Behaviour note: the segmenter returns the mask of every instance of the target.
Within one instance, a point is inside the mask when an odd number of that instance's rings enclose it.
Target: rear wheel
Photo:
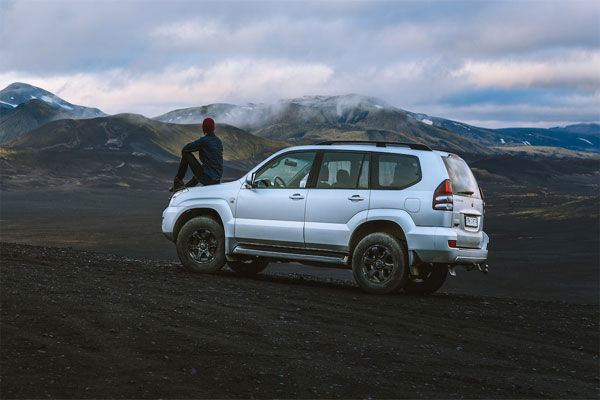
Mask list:
[[[197,217],[188,221],[182,228],[177,239],[177,250],[179,258],[185,268],[193,272],[206,273],[214,273],[221,269],[225,264],[224,239],[224,232],[222,226],[216,221],[209,217]]]
[[[253,260],[233,261],[227,261],[227,263],[232,270],[241,275],[250,276],[255,275],[261,272],[268,266],[268,262],[264,260],[257,259]]]
[[[418,266],[419,275],[415,276],[411,275],[403,289],[406,293],[413,294],[421,294],[421,295],[434,293],[442,286],[446,279],[448,271],[448,268],[446,264],[422,264]]]
[[[392,292],[406,283],[407,275],[407,270],[406,253],[401,242],[392,235],[385,233],[373,233],[364,237],[358,244],[353,252],[352,267],[354,278],[361,289],[367,292],[375,294],[384,294]]]

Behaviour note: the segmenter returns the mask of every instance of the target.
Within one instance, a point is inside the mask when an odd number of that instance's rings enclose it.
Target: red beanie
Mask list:
[[[211,118],[206,118],[203,120],[202,127],[203,131],[206,133],[210,133],[214,132],[215,128],[215,123],[213,119]]]

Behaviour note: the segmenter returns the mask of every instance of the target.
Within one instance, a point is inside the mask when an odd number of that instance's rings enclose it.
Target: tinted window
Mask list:
[[[325,152],[320,167],[316,187],[319,188],[345,189],[368,189],[369,185],[369,154],[365,153],[349,152]]]
[[[279,157],[270,162],[257,173],[255,179],[256,187],[261,188],[302,188],[306,187],[308,178],[316,153],[314,152],[294,152]]]
[[[479,189],[477,182],[470,169],[464,160],[454,154],[447,157],[442,157],[447,168],[454,193],[460,195],[480,198]]]
[[[421,180],[421,170],[418,157],[406,155],[392,154],[380,154],[377,156],[378,162],[376,169],[377,177],[375,186],[379,189],[402,189],[413,185]]]

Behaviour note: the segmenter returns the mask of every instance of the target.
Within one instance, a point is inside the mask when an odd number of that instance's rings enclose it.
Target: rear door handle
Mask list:
[[[353,201],[361,201],[365,200],[364,198],[359,195],[354,195],[350,197],[348,197],[348,200]]]
[[[291,199],[294,200],[299,200],[304,199],[304,196],[300,195],[302,194],[297,193],[295,194],[294,194],[288,197]]]

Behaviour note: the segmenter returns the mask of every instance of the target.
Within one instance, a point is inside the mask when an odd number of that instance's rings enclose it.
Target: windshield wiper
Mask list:
[[[462,192],[457,192],[457,194],[472,195],[475,193],[472,191],[460,191]]]

